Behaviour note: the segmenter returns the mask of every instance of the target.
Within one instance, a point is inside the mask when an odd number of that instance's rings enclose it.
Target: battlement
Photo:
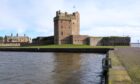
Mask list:
[[[59,10],[60,11],[56,11],[56,17],[71,17],[69,18],[79,17],[79,12],[74,12],[71,14],[66,13],[68,12],[62,12]]]

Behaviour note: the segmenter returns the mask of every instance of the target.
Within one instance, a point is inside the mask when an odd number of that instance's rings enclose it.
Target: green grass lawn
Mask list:
[[[120,48],[129,47],[127,46],[95,46],[83,45],[79,45],[67,44],[64,44],[60,45],[44,45],[32,46],[28,46],[14,47],[0,47],[1,48],[114,48],[119,47]]]
[[[96,46],[82,45],[76,45],[68,44],[64,44],[62,45],[47,45],[33,46],[23,46],[20,48],[114,48],[114,46]]]

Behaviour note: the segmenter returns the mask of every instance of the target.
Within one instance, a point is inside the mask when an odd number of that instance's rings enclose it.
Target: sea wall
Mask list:
[[[90,37],[89,40],[89,45],[92,46],[129,46],[130,44],[130,39],[131,41],[130,37]]]
[[[131,41],[130,37],[104,37],[101,42],[102,44],[102,46],[129,46],[130,44],[130,39]]]
[[[72,52],[77,53],[82,53],[80,52],[85,53],[106,53],[110,50],[113,50],[113,48],[0,48],[0,51],[10,51],[23,52],[70,52],[74,53]]]
[[[101,42],[103,38],[104,37],[89,37],[89,45],[92,46],[101,46],[102,44],[102,42]]]

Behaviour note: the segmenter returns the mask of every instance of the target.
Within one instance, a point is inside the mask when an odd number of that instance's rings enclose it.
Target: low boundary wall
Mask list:
[[[89,53],[106,53],[110,50],[113,50],[113,48],[0,48],[0,51],[10,51],[23,52],[75,52],[80,53],[78,52]]]

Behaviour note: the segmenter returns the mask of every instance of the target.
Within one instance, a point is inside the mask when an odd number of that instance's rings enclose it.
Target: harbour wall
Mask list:
[[[85,53],[102,53],[106,54],[109,50],[113,50],[113,48],[0,48],[0,51],[9,51],[22,52],[71,52],[74,53],[72,52],[78,53],[82,53],[80,52]]]

